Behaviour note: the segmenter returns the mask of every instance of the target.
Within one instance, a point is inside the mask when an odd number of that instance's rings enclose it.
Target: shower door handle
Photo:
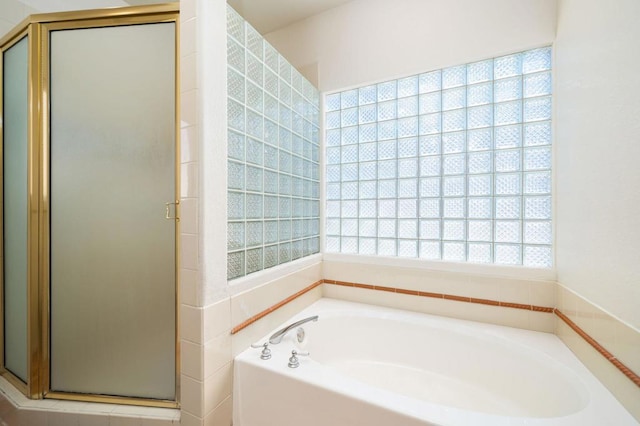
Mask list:
[[[178,211],[179,201],[179,200],[174,201],[176,202],[169,202],[165,203],[165,219],[179,221]],[[171,205],[175,206],[174,207],[174,216],[171,216]]]

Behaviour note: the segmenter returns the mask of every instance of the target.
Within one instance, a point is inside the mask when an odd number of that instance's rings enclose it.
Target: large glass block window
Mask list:
[[[228,279],[233,279],[319,252],[319,95],[317,90],[247,23],[232,8],[227,7],[228,105]]]
[[[551,180],[551,47],[546,47],[505,56],[448,68],[325,95],[326,160],[326,252],[408,257],[450,261],[552,267]]]

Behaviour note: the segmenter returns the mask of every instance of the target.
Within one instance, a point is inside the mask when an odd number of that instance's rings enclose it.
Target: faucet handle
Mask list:
[[[304,352],[299,352],[294,349],[291,352],[291,357],[289,358],[288,367],[292,368],[296,368],[300,365],[299,361],[297,357],[300,356],[309,356],[310,354],[308,351]]]
[[[271,351],[268,347],[269,343],[265,342],[264,344],[251,344],[250,346],[253,348],[262,348],[261,354],[260,357],[262,360],[267,360],[271,358]]]

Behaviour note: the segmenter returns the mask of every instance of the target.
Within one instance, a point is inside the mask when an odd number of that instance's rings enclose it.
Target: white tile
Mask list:
[[[205,417],[205,426],[231,426],[232,422],[232,410],[233,406],[232,402],[232,398],[231,396],[226,399],[210,413]]]
[[[187,412],[183,409],[181,413],[181,417],[178,424],[181,426],[201,426],[204,424],[202,418]]]
[[[576,310],[575,317],[571,318],[574,322],[588,334],[591,335],[593,332],[593,322],[594,306],[580,297],[576,297]]]
[[[625,408],[636,418],[640,418],[640,407],[637,403],[640,398],[640,389],[591,346],[564,323],[558,320],[560,332],[559,335],[563,341],[580,360],[612,393]]]
[[[184,128],[190,126],[194,126],[198,124],[198,111],[197,98],[198,91],[194,89],[180,94],[180,128]]]
[[[180,254],[181,252],[180,263],[181,267],[186,269],[197,270],[199,261],[199,250],[198,248],[199,240],[197,235],[189,234],[180,234]]]
[[[469,297],[492,300],[499,300],[500,294],[500,278],[478,276],[469,276],[468,281],[467,289],[462,289],[461,294],[467,297]]]
[[[21,424],[31,426],[47,426],[48,420],[47,412],[43,410],[25,409],[19,409],[19,415]],[[0,420],[2,417],[0,414]]]
[[[640,374],[640,332],[618,321],[614,322],[615,332],[615,345],[611,350],[616,357],[629,368],[637,374]]]
[[[196,16],[196,0],[180,0],[180,17],[182,22],[192,19]]]
[[[180,158],[181,164],[198,161],[199,148],[198,127],[194,125],[188,125],[181,128],[180,135]]]
[[[557,286],[555,282],[547,281],[531,281],[530,290],[531,304],[537,306],[548,307],[552,307],[552,308],[556,306],[556,288]]]
[[[110,426],[110,415],[105,413],[106,414],[78,414],[79,426]]]
[[[525,329],[529,328],[529,311],[520,309],[499,307],[490,305],[474,304],[469,304],[470,306],[465,308],[462,318],[474,321],[484,322],[494,324],[511,327]]]
[[[529,318],[529,325],[528,329],[535,331],[550,333],[555,333],[556,322],[558,319],[556,315],[552,313],[548,313],[533,311],[528,312]]]
[[[194,306],[195,307],[200,306],[198,295],[199,281],[199,271],[181,268],[180,271],[180,302],[186,305]]]
[[[61,401],[50,399],[34,400],[26,399],[20,403],[21,407],[38,409],[43,410],[51,409]]]
[[[181,344],[180,363],[181,361],[181,373],[190,377],[196,380],[203,380],[203,347],[202,345],[183,340]]]
[[[180,55],[185,56],[192,54],[196,52],[197,45],[196,40],[196,30],[197,18],[194,17],[185,21],[180,23]]]
[[[181,188],[181,198],[194,198],[199,196],[198,189],[199,188],[198,163],[186,163],[181,165],[181,182],[180,180]]]
[[[313,265],[311,266],[282,277],[277,278],[264,284],[235,295],[231,299],[231,314],[232,326],[238,325],[247,319],[275,305],[290,296],[314,283],[319,279],[317,266]]]
[[[208,414],[224,400],[230,396],[232,391],[233,373],[233,363],[229,362],[210,377],[205,379],[204,390],[204,413]]]
[[[433,275],[435,279],[429,286],[431,290],[423,290],[439,293],[466,296],[471,287],[469,283],[470,280],[469,275],[449,272],[434,272],[429,275]],[[396,282],[391,286],[396,287],[403,287],[397,277]],[[397,276],[399,271],[389,270],[388,273]],[[474,294],[482,295],[482,291],[474,291]],[[403,279],[405,274],[402,274]]]
[[[141,426],[172,426],[173,422],[173,419],[169,419],[149,418],[142,418],[142,422]]]
[[[205,344],[204,355],[204,369],[203,376],[206,378],[210,376],[226,364],[231,362],[231,333],[225,332]]]
[[[48,426],[79,426],[79,418],[77,414],[68,412],[52,412],[54,411],[48,413]]]
[[[203,343],[202,338],[202,309],[185,305],[181,305],[180,310],[181,317],[180,320],[180,335],[181,339],[190,341],[194,343],[201,344]]]
[[[15,408],[8,411],[3,415],[2,419],[5,423],[7,425],[19,424],[20,420],[20,411],[16,408]]]
[[[617,356],[615,347],[616,343],[616,329],[619,322],[605,312],[595,307],[594,306],[592,325],[589,335],[605,348]]]
[[[108,413],[112,412],[116,409],[117,405],[102,403],[77,402],[77,405],[72,406],[72,411],[80,412],[84,412],[88,411],[94,413]],[[61,404],[57,404],[55,409],[59,409],[60,405]]]
[[[569,317],[572,321],[576,321],[575,320],[577,309],[577,303],[578,297],[570,291],[563,287],[562,293],[563,305],[563,309],[562,313]]]
[[[180,91],[181,93],[196,89],[197,87],[197,75],[196,70],[197,54],[193,53],[186,56],[181,56],[180,67]]]
[[[531,283],[530,281],[510,279],[506,279],[501,282],[499,301],[511,303],[531,304],[530,289]]]
[[[139,417],[133,417],[124,415],[112,414],[109,417],[109,426],[142,426],[142,419]]]
[[[180,203],[180,229],[181,233],[190,234],[198,234],[198,198],[183,198]]]
[[[218,336],[223,333],[228,333],[232,327],[231,322],[231,302],[229,298],[226,298],[204,308],[204,322],[203,326],[204,340],[205,343]]]
[[[181,374],[181,405],[183,416],[185,411],[195,416],[199,417],[203,417],[203,383]]]
[[[557,283],[556,282],[555,289],[555,303],[554,307],[562,312],[564,312],[563,290],[563,287]]]

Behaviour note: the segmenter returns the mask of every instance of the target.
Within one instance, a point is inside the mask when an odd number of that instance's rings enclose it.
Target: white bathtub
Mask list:
[[[297,343],[295,329],[279,344],[271,345],[272,357],[268,360],[260,360],[260,349],[248,349],[235,358],[233,426],[332,426],[503,425],[638,425],[633,418],[554,335],[377,307],[330,299],[321,299],[282,325],[313,315],[319,315],[319,321],[305,324],[306,338],[301,345]],[[286,366],[293,348],[311,352],[309,357],[300,357],[300,368],[293,369]]]

